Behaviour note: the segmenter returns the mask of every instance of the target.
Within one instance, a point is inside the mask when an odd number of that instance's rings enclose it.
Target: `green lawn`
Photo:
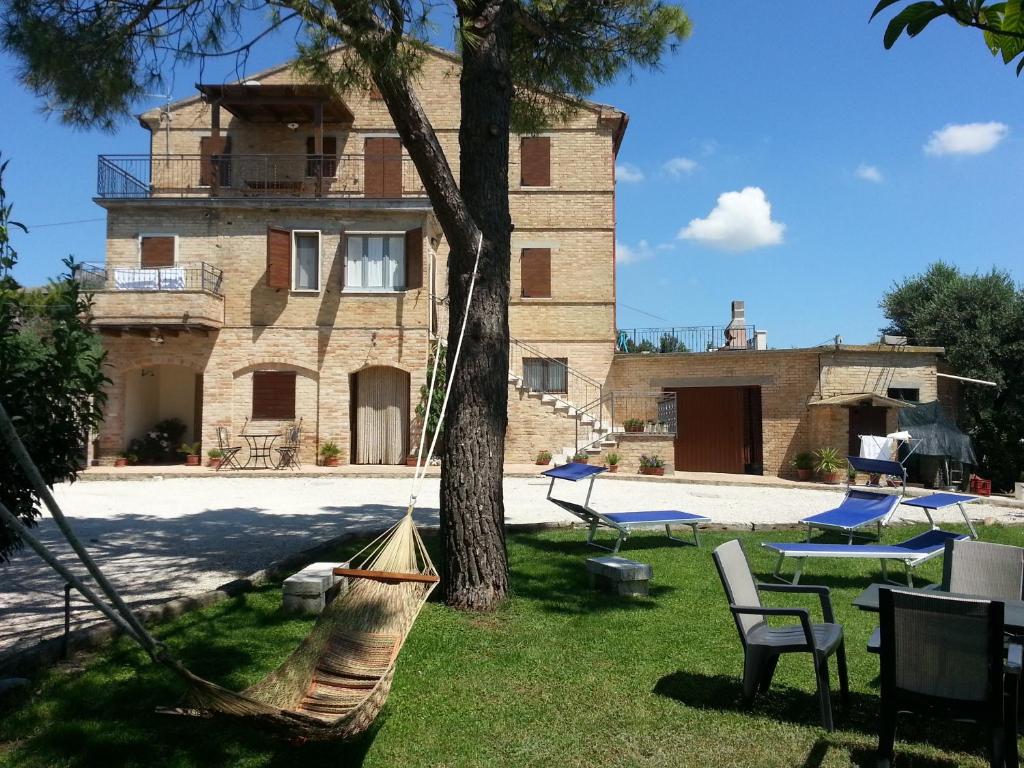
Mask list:
[[[652,563],[656,586],[649,598],[625,600],[590,592],[582,562],[590,553],[581,530],[510,536],[509,546],[515,598],[494,615],[458,614],[432,602],[422,613],[400,657],[393,692],[373,731],[350,743],[292,745],[234,721],[162,716],[154,708],[177,704],[184,691],[179,681],[125,641],[71,667],[43,674],[31,690],[0,707],[0,765],[9,766],[403,766],[823,766],[874,765],[877,659],[864,650],[876,618],[851,607],[852,598],[878,575],[877,561],[816,561],[803,581],[831,586],[838,620],[845,624],[853,695],[850,709],[843,711],[835,695],[839,731],[828,735],[819,726],[808,656],[790,656],[781,661],[772,692],[747,711],[739,703],[740,646],[711,558],[711,548],[736,534],[704,535],[702,550],[671,545],[654,533],[634,536],[623,554]],[[194,672],[232,687],[244,687],[270,670],[305,633],[310,622],[281,615],[279,588],[269,587],[158,627],[158,633]],[[933,725],[907,718],[897,745],[897,766],[980,766],[985,763],[981,737],[967,726]],[[755,569],[766,578],[773,562],[759,541],[799,536],[791,533],[740,534]],[[1023,544],[1024,530],[982,528],[982,539]],[[935,560],[918,571],[922,579],[939,579],[942,564]],[[886,540],[895,541],[911,532],[905,528],[886,531]],[[792,603],[790,596],[768,595],[774,604]],[[796,603],[818,610],[813,597]]]

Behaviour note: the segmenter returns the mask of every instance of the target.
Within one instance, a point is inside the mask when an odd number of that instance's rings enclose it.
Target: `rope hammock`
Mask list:
[[[153,660],[168,667],[188,684],[191,703],[204,710],[256,721],[294,736],[315,739],[349,738],[365,731],[380,712],[390,691],[396,659],[415,620],[440,579],[412,519],[417,497],[438,439],[436,431],[425,454],[426,422],[421,430],[417,461],[407,509],[401,520],[352,557],[353,568],[339,569],[335,573],[351,578],[348,592],[327,605],[302,643],[266,678],[238,693],[191,673],[158,642],[129,608],[77,538],[28,453],[4,407],[0,403],[0,434],[68,543],[109,603],[74,574],[0,502],[0,516],[38,555],[124,633],[140,644]],[[482,233],[479,239],[458,340],[449,370],[454,373],[460,356],[482,248]],[[429,415],[434,395],[441,344],[436,343],[426,411]],[[443,421],[454,379],[449,374],[439,415]]]

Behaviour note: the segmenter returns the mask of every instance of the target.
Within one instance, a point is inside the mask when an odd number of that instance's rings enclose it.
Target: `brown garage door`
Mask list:
[[[677,435],[675,443],[675,466],[679,470],[730,473],[743,473],[748,465],[760,462],[760,445],[753,446],[753,434],[760,443],[760,400],[758,387],[698,387],[677,389]],[[756,414],[751,414],[752,396],[756,394]]]

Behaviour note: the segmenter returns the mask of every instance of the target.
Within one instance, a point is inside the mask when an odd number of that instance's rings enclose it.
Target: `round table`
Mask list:
[[[275,469],[270,463],[270,459],[274,441],[281,436],[281,432],[266,432],[256,433],[250,432],[241,434],[249,446],[249,458],[241,469]]]

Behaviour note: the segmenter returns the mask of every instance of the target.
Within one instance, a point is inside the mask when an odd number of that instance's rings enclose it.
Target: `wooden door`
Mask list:
[[[860,456],[860,435],[871,435],[884,436],[887,432],[886,421],[887,409],[879,406],[854,406],[849,408],[849,436],[848,445],[849,455]]]
[[[709,472],[743,473],[745,461],[745,428],[747,404],[744,387],[698,387],[677,389],[677,434],[675,442],[675,466],[677,470]]]
[[[360,372],[354,377],[357,383],[355,389],[355,441],[354,463],[363,464],[401,464],[405,462],[408,444],[410,381],[408,373],[396,368],[380,366],[368,368]]]

